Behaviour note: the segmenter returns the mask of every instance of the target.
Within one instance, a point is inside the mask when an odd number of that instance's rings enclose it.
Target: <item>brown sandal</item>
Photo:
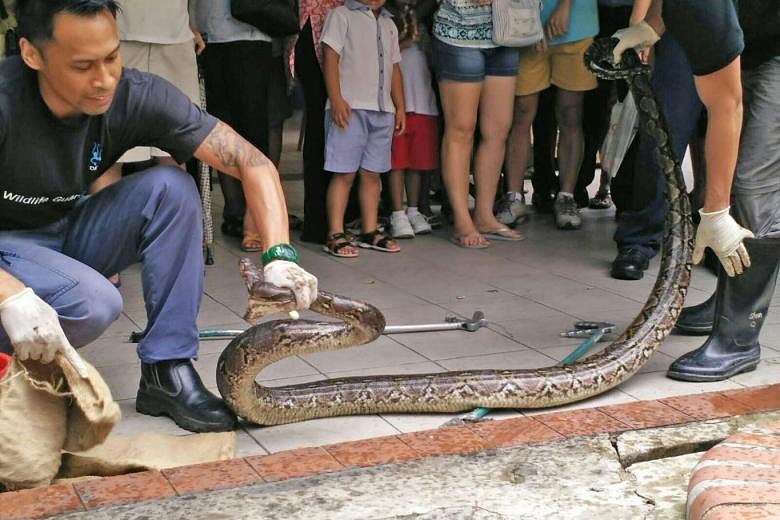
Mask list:
[[[348,247],[354,248],[352,241],[348,238],[346,234],[342,232],[343,233],[336,233],[328,237],[326,245],[322,246],[323,251],[337,257],[346,258],[354,258],[359,256],[359,251],[355,250],[351,252],[345,252],[344,249]]]

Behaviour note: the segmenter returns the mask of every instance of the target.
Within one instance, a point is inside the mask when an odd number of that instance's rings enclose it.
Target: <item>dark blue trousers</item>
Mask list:
[[[682,161],[687,147],[694,134],[703,106],[696,91],[691,67],[682,48],[668,31],[656,46],[656,59],[652,85],[667,124],[673,149],[678,161]],[[659,252],[666,208],[664,178],[660,165],[657,146],[654,139],[643,132],[641,126],[637,136],[639,140],[634,169],[634,180],[647,185],[649,180],[649,190],[652,194],[646,206],[640,210],[623,212],[613,238],[619,249],[636,249],[652,258]]]
[[[67,218],[43,228],[32,230],[0,231],[0,267],[22,281],[57,311],[65,334],[75,347],[83,346],[96,339],[118,316],[122,309],[122,300],[118,290],[105,278],[137,262],[142,263],[142,282],[148,322],[144,339],[138,344],[138,355],[143,362],[196,357],[199,343],[196,321],[203,290],[202,220],[200,198],[193,180],[183,171],[174,167],[159,166],[127,177],[97,193],[83,199]],[[13,347],[0,326],[0,351],[11,352]]]

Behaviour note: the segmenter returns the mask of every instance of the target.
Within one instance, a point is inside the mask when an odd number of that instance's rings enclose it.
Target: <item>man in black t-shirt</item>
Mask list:
[[[203,289],[202,224],[199,195],[191,178],[177,168],[160,166],[128,177],[94,195],[86,196],[90,183],[112,165],[122,153],[135,146],[155,146],[168,152],[181,164],[192,156],[242,180],[250,210],[268,247],[263,255],[265,280],[294,291],[299,309],[307,308],[317,294],[317,279],[297,265],[298,255],[289,244],[287,213],[278,174],[269,160],[226,125],[200,109],[173,86],[156,76],[122,68],[115,19],[118,4],[113,0],[19,0],[17,8],[22,56],[0,61],[0,329],[0,351],[14,351],[20,359],[50,360],[62,353],[83,375],[86,368],[74,349],[96,339],[122,311],[121,295],[104,277],[140,261],[148,325],[137,351],[142,362],[136,407],[141,413],[170,416],[183,428],[194,431],[223,431],[235,428],[236,418],[221,400],[206,390],[190,362],[198,353],[197,316]]]
[[[703,346],[678,358],[670,367],[668,377],[689,381],[716,381],[756,368],[760,358],[759,334],[773,295],[780,257],[780,105],[777,93],[780,86],[780,0],[742,0],[737,10],[732,0],[653,0],[646,21],[615,34],[621,41],[616,50],[652,45],[665,27],[679,40],[691,64],[697,91],[708,112],[708,124],[705,148],[707,167],[707,192],[696,239],[694,261],[700,260],[705,247],[711,247],[724,267],[719,274],[716,292],[707,302],[683,310],[677,325],[685,331],[711,334]],[[736,220],[729,215],[733,180],[733,212]],[[743,126],[741,66],[745,105]],[[740,58],[743,48],[743,28],[745,45],[744,63]]]

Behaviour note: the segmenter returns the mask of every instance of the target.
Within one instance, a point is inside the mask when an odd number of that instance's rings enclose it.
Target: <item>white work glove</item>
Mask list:
[[[631,48],[641,51],[654,45],[660,38],[660,37],[651,26],[644,21],[637,24],[617,31],[611,36],[619,40],[613,51],[613,62],[616,64],[620,63],[624,51]]]
[[[60,353],[68,360],[80,376],[84,378],[88,377],[87,367],[81,357],[70,344],[61,327],[56,311],[34,293],[32,289],[28,287],[18,293],[7,298],[0,303],[0,321],[14,348],[18,359],[23,361],[28,359],[37,360],[43,363],[49,363],[53,361],[56,354]]]
[[[703,258],[705,248],[710,247],[717,256],[729,277],[732,277],[743,272],[744,268],[750,267],[750,259],[747,251],[743,243],[743,239],[755,237],[752,232],[740,226],[729,214],[729,206],[725,209],[710,213],[699,210],[701,218],[696,235],[695,246],[693,256],[693,262],[698,264]]]
[[[296,299],[296,305],[298,309],[307,309],[317,297],[318,287],[318,279],[306,271],[297,264],[293,262],[284,260],[274,260],[266,265],[263,270],[264,274],[264,280],[269,283],[278,287],[289,288],[293,291]]]

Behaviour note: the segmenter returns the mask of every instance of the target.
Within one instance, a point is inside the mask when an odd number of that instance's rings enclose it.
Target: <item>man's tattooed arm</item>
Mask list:
[[[195,156],[221,172],[236,175],[242,170],[247,168],[267,166],[271,162],[260,151],[227,125],[220,121],[203,142],[196,151]]]
[[[240,179],[247,204],[247,210],[253,220],[257,230],[251,230],[259,233],[266,245],[289,243],[289,236],[287,210],[279,175],[273,163],[257,149],[226,124],[219,122],[195,151],[196,158],[221,172]]]

